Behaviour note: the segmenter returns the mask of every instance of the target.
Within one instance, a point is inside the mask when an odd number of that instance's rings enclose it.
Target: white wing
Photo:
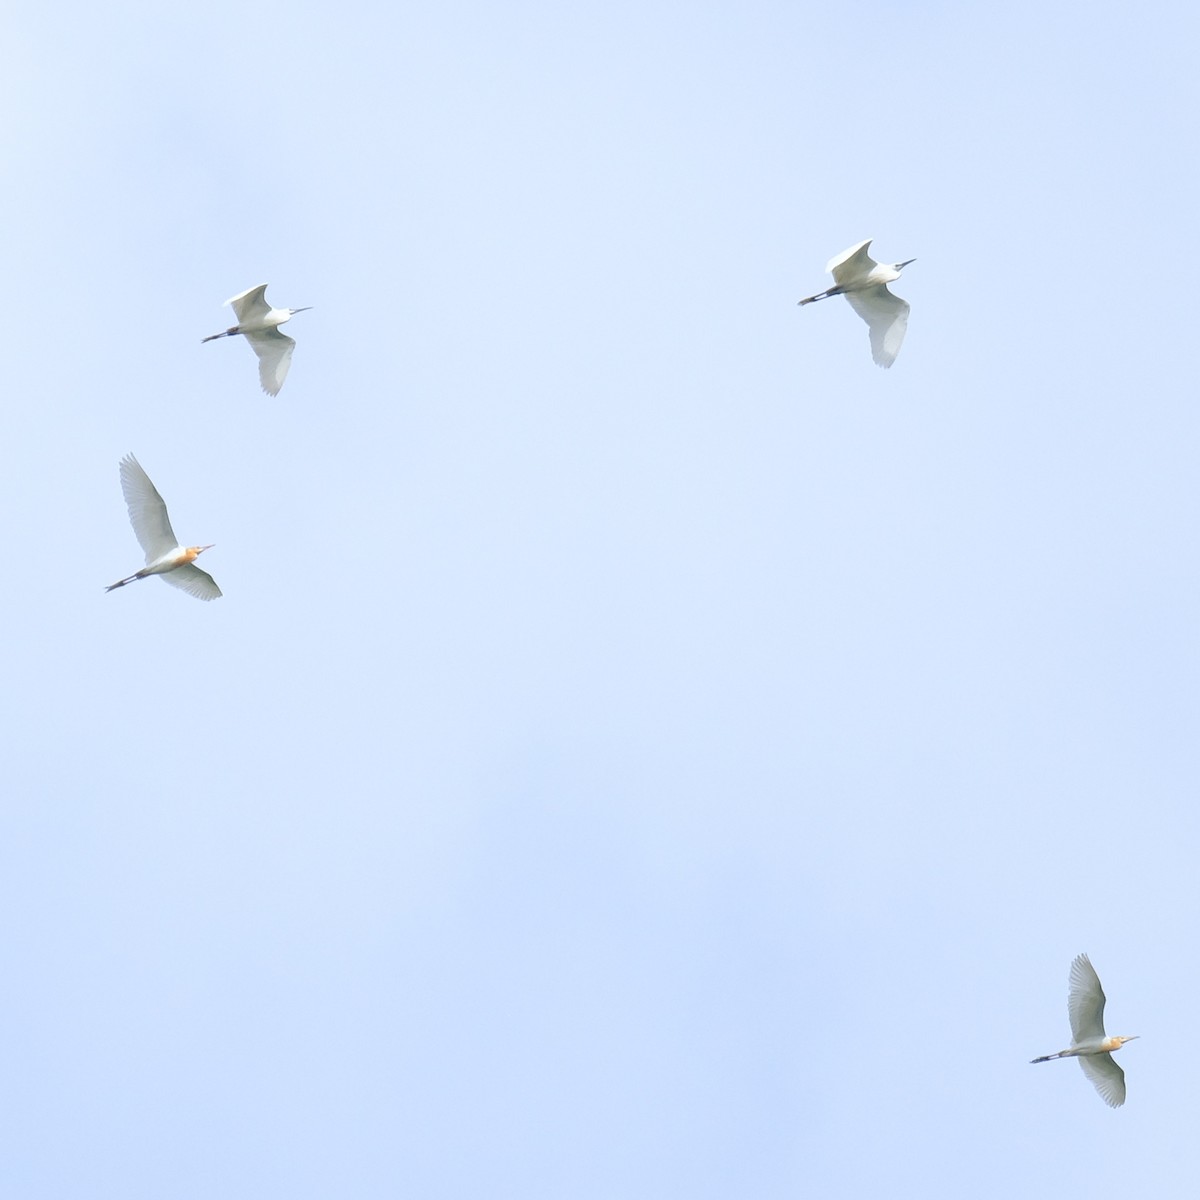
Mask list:
[[[832,274],[837,284],[843,284],[866,276],[878,264],[866,252],[873,239],[867,239],[844,251],[830,260],[826,267],[826,271]]]
[[[182,590],[195,597],[206,601],[221,597],[222,593],[212,577],[206,572],[192,564],[188,563],[159,576],[163,581]]]
[[[171,527],[166,507],[160,495],[134,456],[130,453],[120,462],[120,474],[122,489],[128,508],[130,520],[136,536],[145,554],[147,564],[177,549],[179,544]]]
[[[907,302],[892,294],[885,284],[874,287],[844,293],[847,300],[857,313],[869,326],[872,354],[876,365],[887,368],[893,364],[905,337],[910,306]]]
[[[1073,1039],[1075,1045],[1087,1039],[1104,1037],[1103,1015],[1105,998],[1099,979],[1086,954],[1081,954],[1073,961],[1070,972],[1068,1010]],[[1123,1078],[1120,1068],[1110,1061],[1119,1078]]]
[[[288,372],[296,341],[275,328],[265,330],[249,332],[244,335],[259,357],[260,381],[263,391],[272,396],[277,395],[283,384]]]
[[[1111,1054],[1104,1053],[1097,1055],[1081,1055],[1078,1059],[1085,1074],[1093,1084],[1099,1094],[1110,1107],[1120,1107],[1126,1099],[1125,1077],[1123,1070],[1114,1060]]]
[[[268,285],[264,284],[249,289],[229,299],[226,304],[232,306],[239,322],[242,323],[251,318],[261,318],[271,311],[271,307],[265,299],[265,291]]]

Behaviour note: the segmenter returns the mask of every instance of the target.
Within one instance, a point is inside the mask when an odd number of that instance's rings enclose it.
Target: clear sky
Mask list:
[[[1195,314],[1197,22],[1191,5],[690,3],[118,4],[14,7],[0,49],[4,599],[0,920],[4,1195],[25,1200],[347,1200],[1183,1196],[1194,1190],[1196,965],[1198,637]],[[118,459],[135,452],[226,595],[207,605],[151,579],[106,596],[102,587],[142,565],[118,484]],[[869,236],[880,260],[917,259],[894,290],[913,305],[906,344],[890,372],[872,365],[865,326],[841,299],[799,309],[832,255]],[[1128,1034],[1126,1108],[1107,1110],[1074,1063],[1028,1064],[1067,1044],[1066,972],[1087,950],[1109,994],[1109,1032]],[[276,305],[314,307],[289,325],[298,350],[279,398],[263,396],[248,346],[200,339],[231,323],[226,297],[265,281]]]

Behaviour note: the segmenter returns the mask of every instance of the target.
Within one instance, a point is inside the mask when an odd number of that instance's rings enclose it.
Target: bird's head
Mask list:
[[[216,544],[210,544],[205,546],[189,547],[188,550],[189,560],[193,560],[206,550],[214,547]]]
[[[1139,1035],[1133,1035],[1131,1036],[1114,1036],[1108,1039],[1110,1043],[1109,1050],[1115,1050],[1121,1048],[1122,1045],[1132,1040],[1137,1040]]]

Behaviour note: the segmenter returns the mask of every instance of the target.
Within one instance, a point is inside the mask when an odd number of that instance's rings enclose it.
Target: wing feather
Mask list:
[[[270,305],[265,299],[265,291],[268,285],[262,284],[247,290],[229,299],[226,304],[233,307],[239,323],[243,323],[249,318],[265,316],[271,309]]]
[[[1081,1055],[1078,1060],[1084,1072],[1099,1094],[1109,1106],[1115,1108],[1121,1106],[1126,1098],[1125,1073],[1108,1052],[1097,1055]]]
[[[179,544],[171,527],[165,503],[144,470],[131,453],[120,461],[120,479],[132,526],[148,564],[177,548]]]
[[[295,346],[295,340],[274,328],[246,333],[245,337],[259,358],[260,383],[263,391],[272,396],[277,395],[286,378]]]
[[[830,260],[826,266],[826,271],[833,275],[836,283],[841,284],[847,279],[859,278],[869,273],[877,264],[867,252],[872,240],[867,239],[844,251]]]
[[[191,563],[189,563],[164,573],[159,576],[163,581],[186,592],[192,596],[206,601],[221,597],[222,592],[211,575]]]
[[[1072,1034],[1075,1044],[1094,1038],[1104,1038],[1103,1014],[1106,1001],[1099,979],[1087,955],[1079,954],[1071,965],[1069,981],[1068,1011]]]
[[[873,358],[877,365],[887,368],[893,364],[905,337],[910,306],[907,302],[891,293],[886,285],[881,284],[875,287],[844,293],[845,297],[857,314],[868,324]]]

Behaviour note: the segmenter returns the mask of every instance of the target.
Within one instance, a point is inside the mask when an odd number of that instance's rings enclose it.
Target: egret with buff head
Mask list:
[[[1104,1031],[1103,1016],[1106,999],[1096,972],[1086,954],[1081,954],[1072,962],[1069,981],[1068,1009],[1073,1041],[1071,1047],[1056,1053],[1036,1058],[1031,1062],[1040,1063],[1067,1057],[1077,1057],[1084,1072],[1104,1101],[1111,1107],[1120,1107],[1126,1099],[1125,1073],[1112,1057],[1113,1052],[1138,1036],[1107,1036]]]
[[[194,565],[195,558],[214,545],[182,547],[172,529],[165,504],[150,479],[133,455],[129,454],[120,462],[120,475],[122,488],[135,534],[146,556],[146,567],[106,588],[110,592],[137,580],[156,575],[168,583],[199,599],[208,600],[220,597],[222,593],[211,576]]]

